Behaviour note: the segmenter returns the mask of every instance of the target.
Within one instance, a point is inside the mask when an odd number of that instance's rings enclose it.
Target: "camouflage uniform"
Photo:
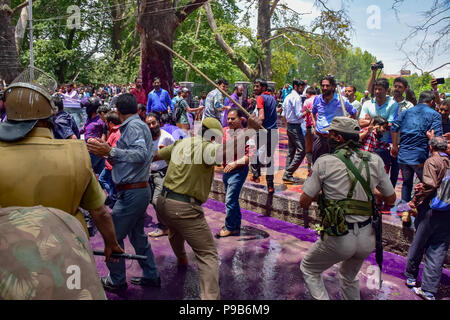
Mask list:
[[[39,206],[34,207],[16,207],[0,208],[0,299],[69,300],[106,300],[106,296],[100,281],[90,245],[84,229],[77,219],[61,210]]]

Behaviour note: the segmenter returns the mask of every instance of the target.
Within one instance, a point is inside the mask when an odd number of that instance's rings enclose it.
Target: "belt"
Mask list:
[[[177,193],[171,190],[164,187],[162,193],[163,196],[170,199],[187,203],[194,203],[198,205],[202,205],[202,202],[193,197],[186,195]]]
[[[371,216],[368,220],[361,222],[355,223],[351,223],[345,222],[348,227],[349,230],[353,230],[354,229],[354,225],[357,224],[359,228],[362,228],[366,226],[371,223],[372,219]]]
[[[120,184],[116,185],[117,192],[118,191],[122,191],[134,189],[145,188],[149,186],[148,182],[136,182],[138,183]]]

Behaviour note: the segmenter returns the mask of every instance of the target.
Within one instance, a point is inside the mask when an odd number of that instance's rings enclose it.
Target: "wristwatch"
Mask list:
[[[113,158],[116,154],[116,148],[114,147],[112,147],[107,157],[109,158]]]

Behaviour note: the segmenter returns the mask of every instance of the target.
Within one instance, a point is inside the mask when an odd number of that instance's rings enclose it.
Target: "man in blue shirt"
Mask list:
[[[282,115],[285,119],[287,123],[288,146],[289,150],[286,162],[286,169],[282,179],[286,182],[298,182],[301,180],[293,176],[293,175],[302,162],[306,154],[305,149],[305,139],[302,130],[301,125],[303,121],[302,106],[303,106],[301,94],[303,91],[306,84],[303,80],[293,80],[293,90],[284,100],[282,107]]]
[[[342,108],[338,94],[336,92],[336,81],[334,77],[330,75],[328,75],[321,80],[322,94],[316,97],[313,104],[311,112],[316,119],[315,136],[314,134],[312,162],[314,163],[321,155],[329,153],[328,136],[327,128],[331,125],[332,120],[337,116],[344,116]],[[351,118],[355,118],[357,111],[347,99],[343,96],[344,107]]]
[[[392,123],[391,132],[393,145],[391,151],[391,155],[398,158],[398,162],[402,171],[403,180],[402,191],[402,202],[409,202],[411,199],[411,193],[413,184],[414,172],[422,182],[423,166],[429,154],[428,140],[427,131],[434,132],[434,136],[442,136],[443,132],[442,127],[442,119],[440,114],[434,110],[435,104],[435,97],[433,91],[423,91],[419,98],[419,104],[401,113],[397,120]]]
[[[138,262],[143,271],[143,276],[130,278],[132,284],[145,286],[160,287],[160,281],[152,250],[144,230],[144,220],[146,216],[146,210],[150,201],[150,191],[148,182],[150,175],[150,167],[153,157],[153,145],[152,136],[146,123],[141,120],[137,113],[137,98],[128,92],[118,97],[116,106],[118,114],[122,123],[120,127],[121,136],[117,143],[116,147],[111,147],[105,142],[88,140],[88,150],[98,156],[107,157],[114,162],[112,173],[112,178],[118,192],[117,197],[118,199],[113,208],[111,215],[113,219],[116,235],[119,245],[123,246],[123,241],[127,235],[137,255],[147,256],[146,260]],[[116,262],[108,262],[107,266],[110,272],[109,276],[101,280],[106,291],[120,291],[127,288],[126,275],[126,268],[124,258]]]
[[[148,94],[147,109],[147,113],[153,112],[161,116],[162,114],[169,113],[169,108],[173,111],[173,103],[167,91],[161,88],[161,82],[160,78],[156,77],[153,80],[153,85],[154,89]]]
[[[371,121],[371,119],[377,116],[387,119],[389,126],[397,119],[399,112],[399,106],[395,99],[387,95],[389,87],[389,81],[383,77],[375,81],[374,86],[375,98],[365,102],[362,107],[360,114],[359,121],[361,128],[368,127]],[[392,157],[387,149],[377,149],[376,152],[384,161],[386,170],[390,175],[391,182],[394,187],[394,189],[397,182],[399,170],[397,159]],[[392,143],[390,132],[388,130],[379,141],[387,143]]]

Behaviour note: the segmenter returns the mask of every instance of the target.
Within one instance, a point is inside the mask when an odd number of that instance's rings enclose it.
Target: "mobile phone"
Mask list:
[[[445,84],[445,78],[437,78],[436,80],[438,85],[441,84]]]

